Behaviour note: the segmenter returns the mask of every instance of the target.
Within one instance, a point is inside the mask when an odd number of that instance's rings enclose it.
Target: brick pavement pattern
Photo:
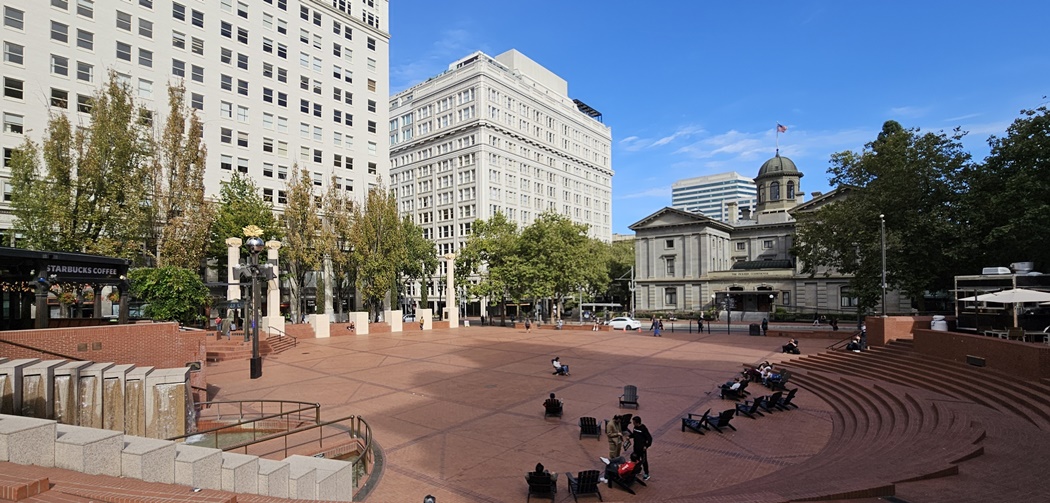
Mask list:
[[[538,461],[556,473],[602,468],[599,457],[609,455],[606,439],[579,438],[578,417],[609,418],[624,411],[641,416],[655,437],[649,456],[653,478],[633,496],[617,488],[601,487],[603,501],[749,502],[826,501],[875,501],[891,494],[903,502],[1042,501],[1050,491],[1050,477],[1044,476],[1050,426],[1050,384],[1029,382],[951,362],[923,359],[905,341],[859,354],[823,350],[824,341],[803,341],[803,356],[781,355],[782,338],[668,332],[658,339],[641,332],[554,331],[472,326],[452,329],[364,335],[340,334],[328,339],[300,339],[297,347],[266,357],[262,379],[249,380],[248,361],[222,361],[207,367],[216,400],[278,399],[320,402],[324,420],[356,414],[368,420],[380,451],[372,479],[356,500],[371,502],[415,502],[432,493],[439,502],[516,502],[528,494],[524,476]],[[742,365],[765,360],[792,371],[798,409],[770,412],[754,419],[738,415],[725,433],[681,431],[681,418],[687,414],[732,409],[736,402],[718,399],[717,385],[738,375]],[[53,490],[80,487],[87,476],[54,469],[24,472],[25,483],[47,476]],[[553,391],[566,403],[562,418],[544,418],[542,402]],[[639,409],[619,409],[617,400],[627,383],[639,387]],[[121,492],[121,501],[163,500],[164,489],[141,487],[142,500]],[[556,355],[573,370],[570,376],[552,376],[549,360]],[[104,501],[101,479],[94,476],[95,494],[67,493]],[[556,501],[572,498],[562,474]],[[229,500],[229,494],[194,494],[196,498]],[[753,382],[751,398],[769,391]],[[235,495],[237,501],[258,501],[246,495]],[[12,465],[0,462],[0,474]]]

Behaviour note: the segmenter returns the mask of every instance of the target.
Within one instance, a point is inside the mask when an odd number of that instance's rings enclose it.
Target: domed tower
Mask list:
[[[788,158],[781,156],[778,151],[777,155],[763,163],[755,180],[757,188],[757,213],[756,218],[759,223],[767,223],[786,222],[791,219],[786,211],[803,202],[803,194],[800,183],[803,173],[799,172],[794,162]]]

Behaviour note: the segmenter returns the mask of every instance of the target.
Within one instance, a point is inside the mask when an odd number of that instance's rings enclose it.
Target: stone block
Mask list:
[[[222,477],[222,490],[227,491],[241,493],[258,494],[259,462],[259,457],[242,454],[223,452]]]
[[[259,481],[258,494],[271,497],[288,498],[289,494],[289,485],[290,465],[286,462],[259,458]]]
[[[68,425],[58,424],[54,450],[56,467],[93,475],[108,475],[118,477],[122,474],[122,450],[125,443],[122,432]]]
[[[175,443],[171,441],[124,435],[124,446],[121,455],[122,476],[151,482],[174,483]]]
[[[351,463],[344,461],[295,455],[285,458],[289,463],[302,469],[311,468],[316,469],[316,499],[332,501],[352,501],[354,490],[353,470]]]
[[[317,486],[316,481],[317,477],[316,468],[312,466],[290,459],[286,459],[290,467],[289,476],[289,498],[296,499],[317,499]]]
[[[7,415],[0,415],[0,460],[17,464],[53,467],[55,462],[56,421],[48,420]]]
[[[223,462],[222,451],[218,449],[181,444],[176,444],[175,469],[175,483],[203,489],[222,490],[222,468]]]

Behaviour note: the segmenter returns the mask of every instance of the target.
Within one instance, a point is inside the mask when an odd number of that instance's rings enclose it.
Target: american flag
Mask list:
[[[777,132],[779,133],[783,133],[787,131],[787,127],[777,123]]]

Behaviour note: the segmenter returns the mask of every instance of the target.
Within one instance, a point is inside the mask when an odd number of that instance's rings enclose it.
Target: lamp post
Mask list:
[[[887,286],[886,281],[886,250],[885,227],[885,215],[880,213],[881,253],[881,305],[882,317],[886,318],[886,290]]]
[[[769,295],[770,303],[770,312],[769,319],[772,320],[775,314],[775,297],[774,293]]]
[[[725,309],[727,313],[727,334],[731,334],[731,299],[727,290],[725,300]]]
[[[250,379],[256,379],[262,377],[262,361],[259,352],[259,343],[260,299],[259,283],[260,269],[258,260],[259,254],[265,247],[264,241],[259,236],[250,236],[245,242],[250,254],[250,262],[249,271],[251,275],[251,321],[252,355],[250,367]]]

